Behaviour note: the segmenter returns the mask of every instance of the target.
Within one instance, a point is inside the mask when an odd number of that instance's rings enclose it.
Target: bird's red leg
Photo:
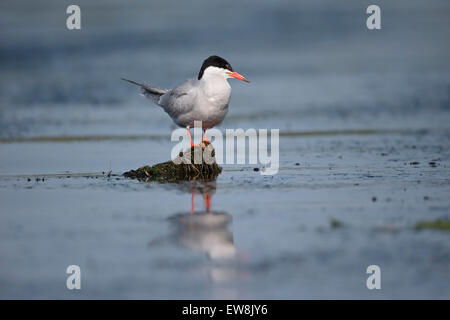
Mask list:
[[[208,212],[210,211],[211,201],[211,196],[207,194],[204,194],[205,203],[206,207],[206,211]]]
[[[190,146],[192,147],[194,146],[191,136],[190,132],[190,128],[189,126],[185,129],[187,129],[188,136],[190,141]]]
[[[190,144],[191,148],[196,146],[200,146],[199,145],[195,145],[192,140],[190,131],[190,127],[188,127],[190,126],[186,127],[188,135],[190,142]]]
[[[192,192],[191,205],[191,209],[190,214],[192,215],[194,213],[195,205],[195,196],[194,192]]]
[[[203,129],[204,133],[202,140],[203,141],[208,142],[206,143],[210,143],[208,139],[207,138],[206,133],[206,129]]]

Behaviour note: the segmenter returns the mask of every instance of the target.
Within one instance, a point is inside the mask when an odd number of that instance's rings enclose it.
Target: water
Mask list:
[[[449,11],[448,1],[378,1],[382,11],[382,31],[370,31],[365,28],[365,8],[369,4],[351,0],[344,5],[329,1],[256,1],[248,5],[233,1],[222,4],[206,2],[155,1],[151,3],[110,1],[78,1],[82,11],[82,31],[65,30],[65,7],[70,3],[30,2],[25,10],[23,2],[3,1],[0,5],[0,147],[0,298],[450,298],[448,230],[415,230],[416,222],[450,218],[449,146],[450,142]],[[173,126],[165,113],[138,95],[136,88],[119,80],[124,77],[168,88],[185,78],[196,76],[202,60],[212,53],[227,58],[235,69],[251,80],[250,84],[232,81],[233,92],[229,115],[219,128],[280,128],[280,173],[267,177],[253,170],[256,165],[224,165],[224,170],[215,183],[181,184],[143,183],[121,177],[124,171],[168,160],[173,143],[169,139]],[[66,268],[75,263],[82,269],[82,291],[66,290]],[[366,267],[373,264],[382,267],[382,290],[366,289]],[[210,212],[205,214],[207,197],[211,197]],[[192,192],[196,201],[192,215]]]

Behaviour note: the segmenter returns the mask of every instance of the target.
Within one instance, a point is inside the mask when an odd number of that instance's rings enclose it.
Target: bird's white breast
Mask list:
[[[205,127],[212,127],[220,123],[224,118],[228,111],[228,106],[231,94],[231,88],[227,81],[221,77],[217,77],[217,79],[209,79],[202,84],[202,94],[198,95],[198,100],[195,108],[201,117]]]

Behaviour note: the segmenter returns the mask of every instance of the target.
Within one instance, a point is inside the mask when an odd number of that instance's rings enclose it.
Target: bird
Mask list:
[[[185,80],[184,82],[172,89],[165,89],[151,86],[127,79],[121,78],[123,80],[140,87],[143,95],[162,108],[172,119],[176,125],[186,128],[191,147],[196,146],[191,139],[190,128],[194,127],[194,121],[201,121],[202,125],[203,135],[202,141],[209,142],[206,136],[206,130],[211,128],[221,123],[227,114],[231,95],[231,87],[227,80],[233,78],[246,82],[250,82],[244,76],[234,70],[228,61],[216,55],[213,55],[204,60],[197,77]]]

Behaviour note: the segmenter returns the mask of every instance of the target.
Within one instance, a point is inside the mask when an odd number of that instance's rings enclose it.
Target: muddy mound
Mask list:
[[[143,181],[175,182],[195,180],[199,179],[204,180],[215,180],[222,170],[222,168],[216,163],[214,150],[211,144],[202,142],[201,146],[195,146],[190,149],[180,153],[177,158],[172,161],[165,162],[156,164],[152,166],[144,166],[135,170],[131,170],[122,174],[126,177]]]

